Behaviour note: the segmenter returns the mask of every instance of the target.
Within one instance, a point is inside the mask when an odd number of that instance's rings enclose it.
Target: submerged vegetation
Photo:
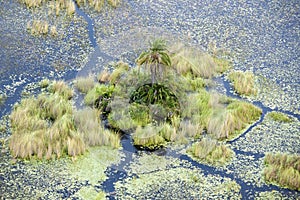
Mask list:
[[[295,154],[294,155],[288,154],[273,154],[267,153],[269,154],[266,154],[264,162],[266,166],[263,173],[264,177],[266,181],[271,183],[278,184],[281,186],[286,187],[293,190],[297,190],[300,191],[300,156]]]
[[[71,101],[73,94],[73,90],[68,87],[63,81],[53,81],[48,87],[48,92],[41,93],[37,98],[33,97],[23,99],[19,104],[15,105],[14,109],[11,114],[11,120],[12,134],[9,146],[14,157],[29,158],[36,157],[40,159],[44,158],[49,159],[53,157],[60,157],[66,154],[70,156],[76,156],[84,153],[89,146],[100,145],[106,145],[115,147],[119,147],[119,138],[117,134],[103,128],[100,124],[96,111],[90,110],[76,111],[73,107]]]
[[[257,93],[257,91],[255,87],[254,80],[254,75],[252,72],[248,71],[244,72],[240,71],[231,71],[228,76],[229,80],[233,83],[234,88],[237,93],[241,95],[247,95],[245,96],[256,95]]]

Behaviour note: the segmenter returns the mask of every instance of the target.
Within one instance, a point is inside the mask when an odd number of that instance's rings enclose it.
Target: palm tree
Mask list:
[[[149,68],[151,75],[152,85],[153,85],[156,79],[158,72],[161,72],[162,75],[165,67],[170,67],[171,65],[171,59],[168,53],[166,46],[166,41],[162,39],[156,39],[156,40],[151,43],[150,41],[150,46],[149,50],[146,51],[141,53],[141,55],[137,58],[136,63],[137,61],[138,66],[145,65],[147,69],[148,68]]]

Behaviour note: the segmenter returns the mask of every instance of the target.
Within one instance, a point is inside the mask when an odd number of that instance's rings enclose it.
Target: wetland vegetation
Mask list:
[[[281,19],[275,20],[278,9],[284,7],[280,2],[250,3],[229,1],[203,2],[172,1],[82,0],[11,0],[0,1],[3,26],[0,41],[1,66],[0,73],[0,145],[1,149],[0,174],[0,198],[27,199],[34,197],[44,199],[118,199],[139,198],[162,199],[209,199],[264,199],[281,198],[298,199],[300,189],[299,148],[300,144],[299,97],[297,93],[299,86],[296,75],[298,71],[293,37],[298,28],[284,28],[285,32],[280,32],[283,24],[292,24],[299,4],[292,1],[286,2],[290,12],[280,9]],[[285,39],[272,42],[268,35]],[[286,76],[278,65],[286,66]],[[266,35],[263,43],[258,35]],[[267,27],[277,27],[275,32]],[[258,24],[255,16],[261,16]]]

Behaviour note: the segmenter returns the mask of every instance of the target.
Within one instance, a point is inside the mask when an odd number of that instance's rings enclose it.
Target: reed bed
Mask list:
[[[291,154],[277,153],[278,154],[267,153],[265,156],[264,162],[265,164],[265,168],[263,172],[263,175],[266,181],[271,183],[278,184],[281,186],[286,187],[293,190],[297,190],[300,191],[300,156],[295,154]]]
[[[234,71],[230,73],[229,72],[228,78],[233,84],[235,90],[238,94],[243,95],[249,96],[252,95],[256,95],[257,93],[257,91],[255,87],[254,79],[254,75],[252,72],[248,71],[244,72],[240,71]]]
[[[200,142],[196,142],[186,151],[190,154],[197,159],[205,163],[211,164],[214,165],[223,165],[227,163],[233,158],[234,154],[234,153],[230,148],[225,145],[221,144],[219,144],[216,140],[207,138],[203,138]]]
[[[79,111],[75,110],[72,105],[71,98],[73,94],[73,90],[66,85],[63,81],[54,81],[49,84],[46,91],[35,97],[22,99],[20,103],[15,105],[13,110],[10,116],[12,135],[10,139],[9,146],[13,156],[27,159],[28,158],[48,159],[59,158],[64,155],[68,155],[73,157],[84,153],[88,147],[98,145],[111,146],[115,148],[119,147],[120,143],[120,139],[117,133],[104,129],[99,120],[99,111],[91,109],[87,109]]]

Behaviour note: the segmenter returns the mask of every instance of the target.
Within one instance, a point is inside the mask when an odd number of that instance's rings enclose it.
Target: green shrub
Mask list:
[[[94,88],[89,91],[88,92],[84,99],[85,104],[90,105],[92,105],[104,112],[106,111],[106,108],[111,99],[115,87],[110,85],[100,85],[98,84],[94,86]]]
[[[298,155],[285,154],[281,153],[275,154],[267,153],[264,160],[265,166],[263,173],[264,177],[266,181],[271,183],[278,184],[281,186],[286,187],[293,190],[297,190],[300,191],[300,156]]]

